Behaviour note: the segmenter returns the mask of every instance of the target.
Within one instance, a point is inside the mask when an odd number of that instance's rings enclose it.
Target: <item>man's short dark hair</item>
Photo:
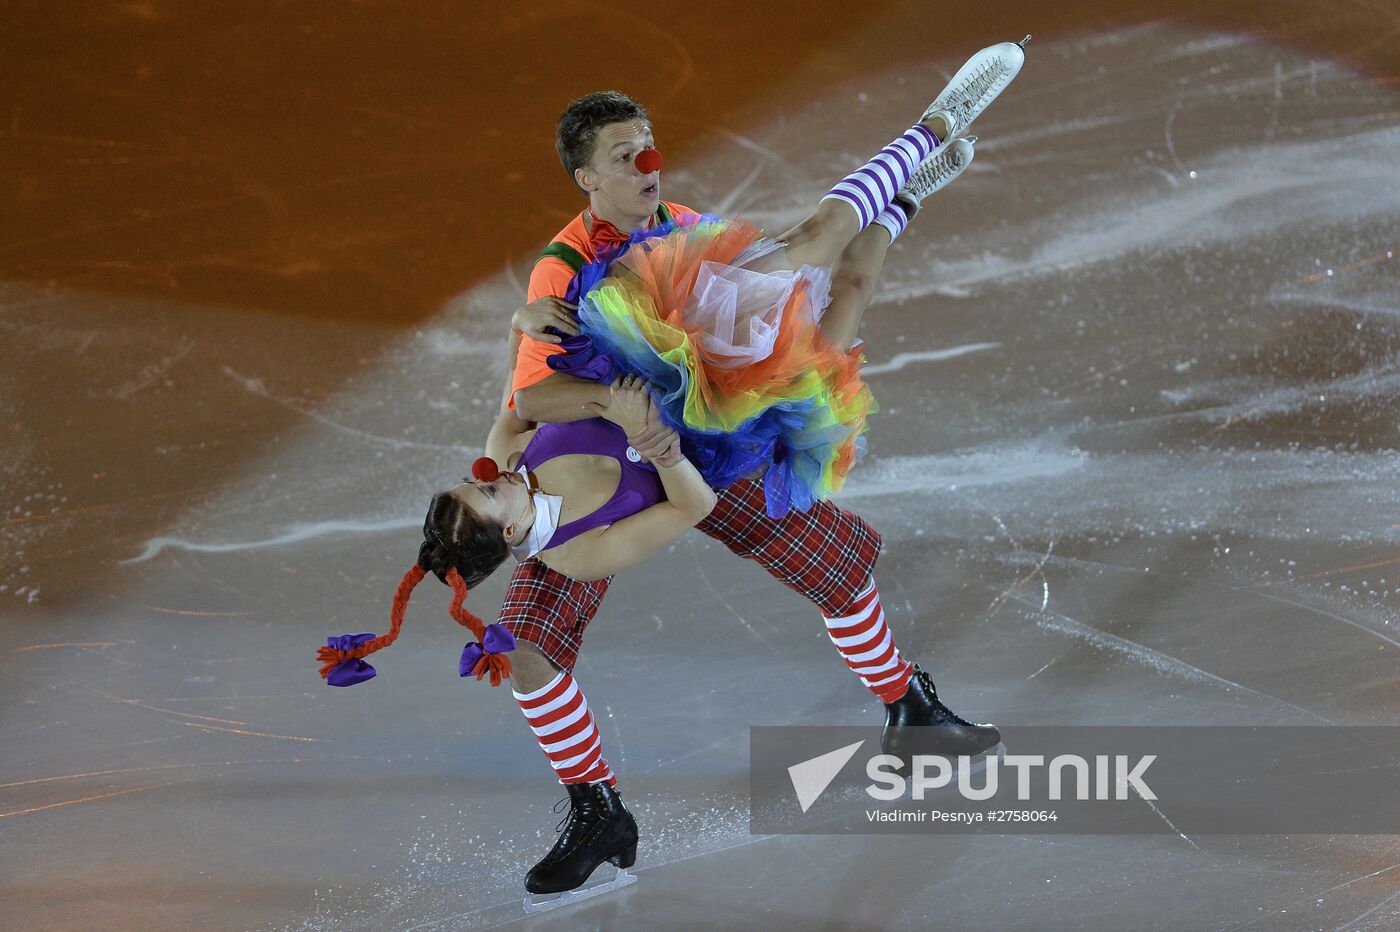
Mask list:
[[[571,102],[558,119],[556,127],[556,146],[561,162],[572,179],[576,170],[587,165],[595,145],[597,132],[606,125],[639,119],[650,124],[649,114],[643,106],[626,95],[616,91],[605,91],[592,93]]]

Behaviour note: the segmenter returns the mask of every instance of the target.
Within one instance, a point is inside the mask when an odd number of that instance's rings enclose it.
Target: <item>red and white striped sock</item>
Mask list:
[[[847,665],[883,703],[894,702],[905,694],[912,675],[912,665],[900,655],[887,625],[873,577],[850,608],[837,617],[824,616],[828,634]]]
[[[513,692],[533,732],[561,783],[566,784],[604,782],[616,786],[616,779],[602,753],[601,741],[594,717],[573,677],[568,672],[560,672],[548,685],[529,693]]]

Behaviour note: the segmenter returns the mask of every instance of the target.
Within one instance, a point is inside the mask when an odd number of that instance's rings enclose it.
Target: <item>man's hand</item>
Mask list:
[[[579,329],[576,314],[577,307],[553,296],[544,296],[516,310],[512,316],[512,326],[514,330],[538,341],[554,344],[561,343],[561,338],[545,331],[550,326],[570,336],[577,334]]]

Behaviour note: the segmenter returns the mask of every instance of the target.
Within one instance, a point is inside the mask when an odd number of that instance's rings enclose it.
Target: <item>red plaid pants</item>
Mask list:
[[[881,544],[879,533],[861,518],[828,502],[818,502],[806,512],[792,511],[779,520],[767,517],[761,480],[745,480],[718,492],[716,508],[697,527],[741,557],[760,563],[775,579],[812,601],[825,616],[836,617],[845,614],[872,575]],[[517,564],[498,620],[517,638],[532,642],[563,670],[573,671],[584,632],[602,601],[611,578],[586,583],[553,571],[535,558]]]

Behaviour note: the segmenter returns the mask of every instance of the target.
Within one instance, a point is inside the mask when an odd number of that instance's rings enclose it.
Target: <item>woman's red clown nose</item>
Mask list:
[[[491,482],[496,480],[500,475],[499,467],[494,460],[488,457],[481,457],[474,461],[471,468],[471,474],[477,480],[483,482]]]

